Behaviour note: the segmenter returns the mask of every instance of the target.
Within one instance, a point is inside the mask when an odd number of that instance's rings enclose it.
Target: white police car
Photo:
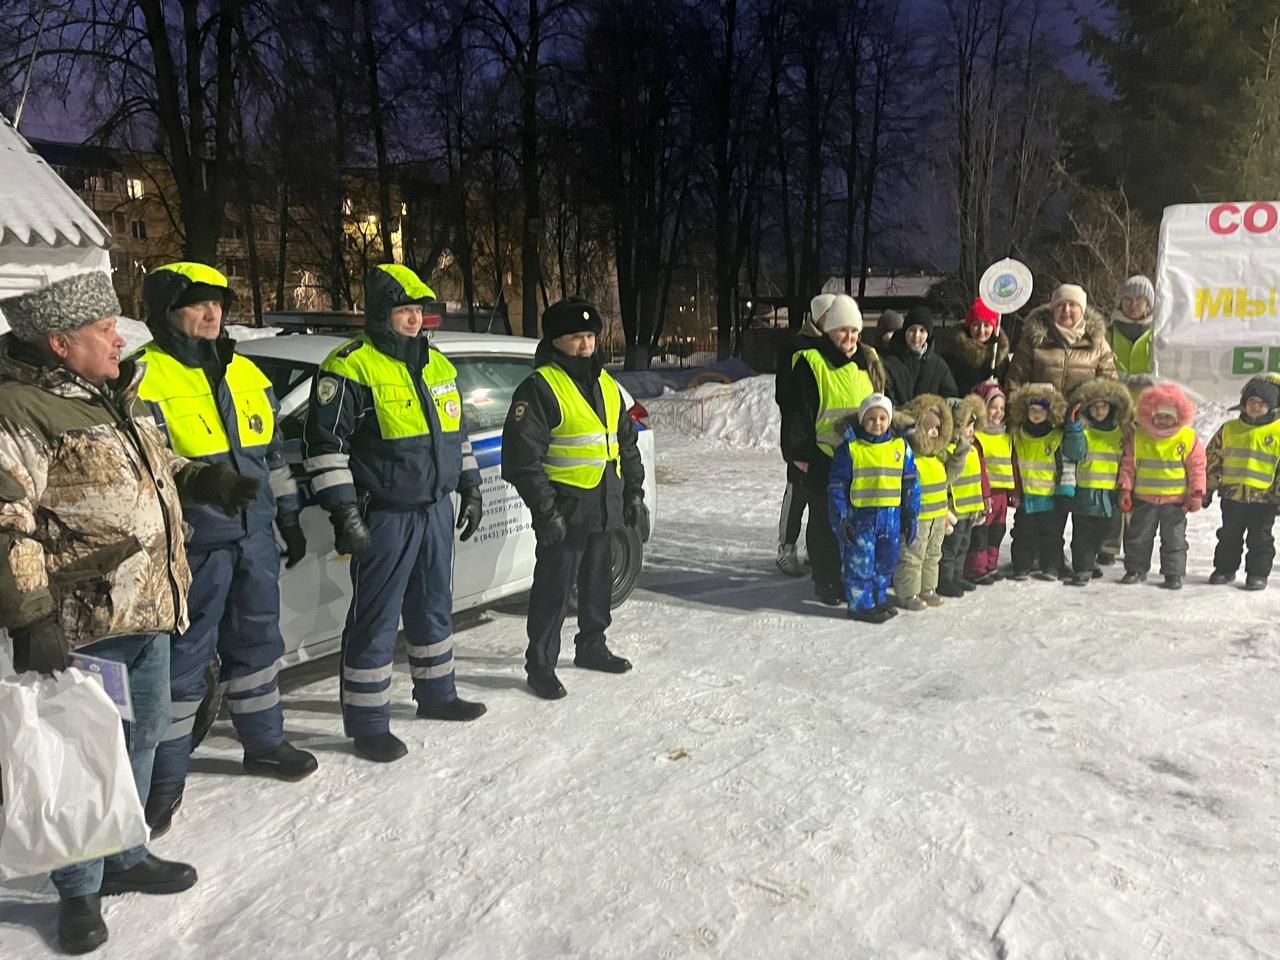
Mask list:
[[[436,331],[431,342],[455,364],[463,400],[463,420],[481,467],[485,511],[482,525],[470,541],[456,544],[454,571],[454,612],[472,609],[531,588],[535,545],[530,514],[514,489],[500,478],[501,433],[514,390],[532,371],[537,341],[518,337]],[[281,573],[281,626],[286,648],[285,665],[337,652],[351,594],[348,558],[335,555],[332,528],[326,513],[310,503],[310,488],[301,472],[300,443],[313,374],[329,353],[347,338],[317,334],[288,334],[238,342],[237,350],[254,361],[272,381],[281,406],[280,428],[306,505],[301,518],[309,543],[308,557],[292,569]],[[642,544],[633,530],[616,531],[613,547],[613,606],[622,603],[634,588],[642,563]],[[645,470],[645,495],[651,516],[656,518],[655,448],[653,431],[647,429],[647,413],[624,391],[624,402],[640,430],[639,445]]]

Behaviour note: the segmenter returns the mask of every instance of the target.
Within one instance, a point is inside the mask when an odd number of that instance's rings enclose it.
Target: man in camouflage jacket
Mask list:
[[[49,673],[66,668],[72,650],[126,664],[135,718],[124,726],[132,769],[141,800],[146,801],[155,746],[169,723],[169,633],[186,628],[190,574],[183,541],[182,503],[212,504],[231,512],[251,502],[259,484],[224,465],[197,464],[175,456],[137,394],[140,375],[131,363],[119,360],[125,344],[115,330],[119,306],[107,273],[77,274],[28,294],[0,301],[0,310],[12,331],[0,337],[0,623],[13,637],[15,667]],[[190,865],[160,860],[141,847],[60,869],[51,876],[60,896],[59,939],[67,952],[88,952],[107,939],[98,896],[121,892],[174,893],[194,885],[197,876]]]

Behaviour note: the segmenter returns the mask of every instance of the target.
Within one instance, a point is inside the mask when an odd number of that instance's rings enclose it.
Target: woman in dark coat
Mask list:
[[[934,352],[932,341],[934,322],[932,314],[928,307],[917,306],[908,311],[904,323],[904,329],[890,341],[883,356],[884,365],[888,378],[887,392],[895,405],[905,404],[921,394],[932,393],[948,398],[958,396],[959,392],[947,363]]]
[[[940,331],[937,338],[937,354],[946,361],[951,371],[960,395],[971,393],[976,386],[986,381],[1001,381],[1008,366],[1011,342],[1001,326],[1001,317],[978,298],[967,312],[963,326]]]

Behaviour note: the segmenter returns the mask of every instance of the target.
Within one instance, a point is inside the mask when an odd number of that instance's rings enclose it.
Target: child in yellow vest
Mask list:
[[[944,597],[957,598],[978,587],[976,583],[964,577],[966,560],[974,526],[984,518],[990,505],[990,488],[980,449],[975,440],[976,431],[986,425],[986,405],[980,397],[971,395],[952,403],[953,425],[952,441],[948,449],[948,456],[959,460],[958,474],[949,483],[950,509],[955,518],[952,529],[944,539],[940,564],[938,594]]]
[[[1207,509],[1216,490],[1220,496],[1222,518],[1210,584],[1231,584],[1240,565],[1247,535],[1248,554],[1245,560],[1245,590],[1264,590],[1276,555],[1272,530],[1280,495],[1280,384],[1269,375],[1252,378],[1242,390],[1239,417],[1224,424],[1209,442],[1206,453],[1207,492],[1202,503]]]
[[[1063,560],[1063,534],[1066,516],[1065,501],[1057,496],[1064,465],[1082,460],[1087,452],[1083,430],[1065,430],[1066,400],[1051,384],[1029,383],[1015,390],[1008,398],[1007,415],[1013,440],[1015,487],[1009,501],[1016,509],[1012,534],[1010,580],[1025,580],[1039,561],[1039,579],[1057,579]]]
[[[1118,482],[1120,509],[1131,514],[1124,538],[1124,563],[1126,572],[1120,583],[1131,584],[1145,581],[1151,566],[1151,557],[1158,528],[1161,543],[1160,555],[1164,589],[1180,590],[1186,570],[1186,514],[1201,509],[1206,490],[1205,450],[1191,425],[1195,408],[1180,387],[1171,383],[1160,383],[1142,390],[1137,403],[1135,429],[1123,453]]]
[[[883,394],[871,394],[859,406],[857,426],[846,430],[845,442],[835,449],[828,486],[829,514],[841,551],[844,589],[847,597],[849,618],[865,622],[881,624],[896,615],[897,610],[888,604],[888,589],[898,562],[901,542],[915,540],[920,503],[920,487],[912,450],[891,428],[893,405]]]
[[[1099,554],[1111,528],[1112,518],[1120,513],[1116,498],[1119,468],[1125,437],[1131,428],[1132,399],[1128,389],[1117,380],[1100,378],[1079,384],[1069,399],[1069,420],[1083,426],[1087,449],[1086,457],[1076,466],[1075,491],[1069,502],[1072,531],[1071,547],[1073,576],[1065,582],[1075,586],[1087,586],[1091,580],[1102,576],[1098,561]]]
[[[998,571],[1000,549],[1006,530],[1009,497],[1014,487],[1012,440],[1005,423],[1007,397],[997,383],[988,380],[976,386],[972,392],[984,402],[987,415],[987,424],[974,434],[987,475],[990,491],[990,507],[985,516],[974,524],[968,553],[965,563],[965,579],[981,585],[990,585],[1003,577]]]
[[[920,611],[929,606],[941,606],[944,601],[937,592],[942,546],[947,528],[948,495],[949,465],[946,458],[953,421],[949,403],[939,395],[921,394],[909,402],[894,418],[894,429],[907,440],[912,449],[919,478],[921,499],[916,538],[902,545],[901,557],[894,575],[893,586],[899,607],[911,611]],[[961,461],[953,459],[952,468],[957,475]]]

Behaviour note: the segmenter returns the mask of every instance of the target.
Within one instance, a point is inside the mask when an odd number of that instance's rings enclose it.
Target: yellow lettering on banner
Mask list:
[[[1200,318],[1216,319],[1219,315],[1229,315],[1232,311],[1234,297],[1232,289],[1226,288],[1215,291],[1208,288],[1196,288],[1195,309],[1196,315]]]
[[[1262,316],[1268,313],[1268,301],[1264,299],[1256,299],[1250,296],[1249,290],[1245,288],[1237,288],[1235,295],[1235,315],[1240,318],[1250,318]]]

